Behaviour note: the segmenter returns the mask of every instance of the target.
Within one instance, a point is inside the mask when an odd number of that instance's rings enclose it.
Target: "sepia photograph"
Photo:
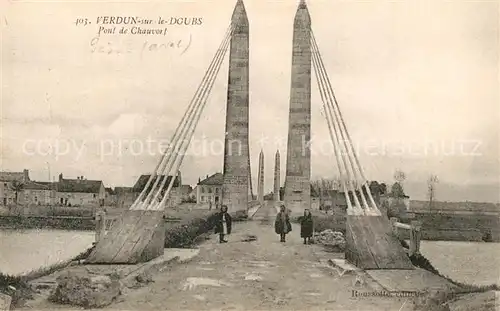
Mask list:
[[[1,26],[0,157],[0,311],[19,310],[188,311],[205,310],[500,311],[500,0],[5,0],[0,3]]]

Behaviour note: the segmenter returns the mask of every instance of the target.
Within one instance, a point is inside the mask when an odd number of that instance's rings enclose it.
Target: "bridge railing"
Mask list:
[[[420,252],[421,231],[422,225],[422,221],[411,221],[411,224],[400,223],[396,217],[391,217],[390,220],[393,232],[395,236],[399,237],[398,231],[401,229],[405,230],[409,230],[410,236],[410,240],[409,255],[411,256],[415,254],[419,254]]]
[[[260,207],[260,202],[257,200],[253,200],[248,202],[248,216],[249,218],[253,217],[253,216],[257,211]]]

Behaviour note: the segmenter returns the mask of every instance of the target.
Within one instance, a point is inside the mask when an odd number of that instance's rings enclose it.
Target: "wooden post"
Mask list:
[[[392,231],[395,236],[398,237],[398,227],[397,229],[396,224],[398,219],[395,217],[391,217],[390,220]]]
[[[101,238],[105,233],[106,227],[105,212],[101,211],[97,211],[96,214],[95,219],[96,217],[96,229],[95,242],[98,243]]]
[[[409,255],[412,256],[416,251],[416,243],[415,230],[412,225],[410,232],[410,240]]]
[[[414,249],[414,254],[418,254],[420,253],[420,249],[421,231],[421,225],[422,225],[421,221],[412,221],[411,223],[412,227],[412,231],[414,231],[414,238],[415,242],[413,243],[415,244]]]

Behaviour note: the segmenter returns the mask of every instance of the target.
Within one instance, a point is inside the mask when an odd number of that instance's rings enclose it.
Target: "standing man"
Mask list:
[[[285,242],[285,238],[286,234],[292,231],[292,229],[291,224],[289,220],[289,216],[284,205],[281,205],[280,210],[276,217],[275,224],[275,232],[280,235],[280,242]]]
[[[231,233],[232,225],[232,221],[231,217],[227,212],[228,208],[225,204],[221,208],[221,212],[217,213],[216,218],[215,233],[219,233],[219,242],[222,243],[226,243],[229,241],[225,240],[224,241],[224,236],[229,234]]]

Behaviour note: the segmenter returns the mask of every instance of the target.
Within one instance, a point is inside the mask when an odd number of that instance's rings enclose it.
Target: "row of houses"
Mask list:
[[[115,206],[121,208],[127,208],[134,202],[146,186],[151,175],[140,175],[133,187],[124,187],[106,188],[101,180],[87,180],[84,176],[80,176],[75,179],[69,179],[60,174],[56,182],[48,182],[32,181],[29,176],[29,172],[26,168],[23,172],[0,172],[0,205],[6,206],[11,205],[48,205],[71,206]],[[167,206],[176,206],[184,202],[196,202],[199,206],[213,207],[221,206],[222,198],[223,173],[218,172],[203,179],[199,179],[194,189],[189,185],[183,184],[182,175],[178,172],[174,180]],[[320,209],[341,213],[347,209],[347,205],[343,191],[329,190],[318,192],[311,186],[311,208]],[[164,194],[172,180],[174,176],[167,176],[160,197]],[[378,204],[387,205],[393,205],[391,201],[387,203],[377,198]],[[280,188],[280,197],[283,197],[284,188]],[[272,199],[272,194],[265,195],[265,199]],[[161,180],[163,182],[165,176],[158,176]],[[155,178],[149,187],[154,186]],[[408,204],[406,199],[404,203]]]
[[[102,181],[98,180],[87,180],[84,176],[80,176],[75,179],[65,179],[61,173],[57,182],[50,182],[34,181],[29,178],[29,171],[25,169],[23,172],[0,172],[0,205],[6,206],[13,205],[53,205],[76,206],[103,206],[108,195]]]
[[[23,172],[0,172],[0,205],[6,206],[13,205],[45,205],[68,206],[110,206],[125,207],[130,206],[139,195],[145,187],[151,175],[141,175],[133,187],[124,187],[106,188],[101,180],[88,180],[83,176],[79,176],[75,179],[64,178],[63,174],[60,174],[57,181],[53,182],[32,181],[29,176],[29,171],[25,169]],[[166,202],[169,206],[180,204],[183,200],[187,200],[192,192],[192,186],[182,184],[182,179],[180,171],[175,179],[171,192],[170,200]],[[168,187],[173,177],[168,176],[161,193],[164,194]],[[149,185],[152,187],[153,183]]]

